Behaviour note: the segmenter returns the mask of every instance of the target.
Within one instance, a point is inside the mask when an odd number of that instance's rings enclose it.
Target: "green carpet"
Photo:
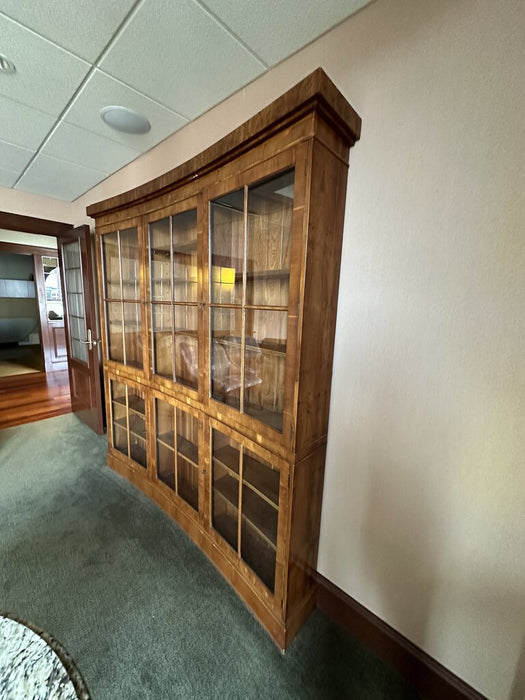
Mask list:
[[[283,656],[211,563],[170,518],[131,485],[105,466],[106,443],[70,414],[0,431],[0,611],[13,613],[46,630],[63,644],[78,666],[95,700],[198,699],[276,699],[405,699],[418,697],[392,670],[317,611],[309,620]]]

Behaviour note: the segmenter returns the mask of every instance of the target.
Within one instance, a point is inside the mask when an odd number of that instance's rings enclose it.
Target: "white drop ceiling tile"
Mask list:
[[[35,151],[2,141],[0,141],[0,166],[5,170],[9,170],[20,173],[28,163],[32,157]]]
[[[75,54],[92,62],[98,57],[103,49],[134,4],[135,0],[91,0],[87,2],[72,2],[72,0],[54,0],[50,2],[24,2],[20,0],[0,0],[0,11]]]
[[[90,64],[51,43],[0,14],[1,53],[15,65],[16,72],[0,75],[0,94],[14,101],[34,107],[57,117],[66,105],[75,89],[78,87],[90,68]]]
[[[5,169],[0,166],[0,186],[10,188],[13,186],[19,176],[20,172],[15,172]]]
[[[15,102],[4,97],[0,97],[0,133],[3,140],[13,144],[36,150],[55,123],[55,118],[45,113],[22,104]]]
[[[41,152],[46,155],[107,173],[114,172],[139,156],[140,152],[122,144],[110,140],[76,126],[62,122],[53,133]]]
[[[225,98],[262,73],[266,68],[257,60],[216,21],[193,0],[145,0],[99,66],[106,72],[188,118],[193,118]]]
[[[15,189],[22,190],[61,200],[72,201],[106,177],[106,173],[74,164],[48,156],[39,154],[34,160],[16,185]]]
[[[202,2],[261,58],[269,65],[273,65],[299,49],[370,2],[371,0],[299,0],[242,0],[202,0]]]
[[[175,113],[100,71],[96,70],[90,77],[62,119],[66,122],[78,126],[141,152],[148,150],[188,122]],[[111,129],[100,117],[100,110],[107,105],[119,105],[127,107],[147,117],[151,124],[151,130],[145,134],[128,134]]]

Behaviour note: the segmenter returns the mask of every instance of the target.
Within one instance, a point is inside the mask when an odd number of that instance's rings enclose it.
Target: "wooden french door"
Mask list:
[[[97,433],[103,434],[103,423],[99,347],[100,342],[97,336],[96,311],[93,287],[94,281],[89,227],[84,225],[62,233],[58,238],[58,246],[65,313],[65,324],[71,398],[73,412]]]

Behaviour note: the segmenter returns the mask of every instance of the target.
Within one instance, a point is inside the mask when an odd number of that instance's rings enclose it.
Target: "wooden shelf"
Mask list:
[[[138,414],[143,417],[145,416],[145,403],[144,398],[138,395],[134,394],[128,394],[128,404],[129,410],[133,412]],[[121,406],[126,407],[126,401],[125,397],[113,397],[113,402]]]
[[[244,487],[242,495],[242,516],[257,530],[259,534],[275,547],[277,536],[278,511],[250,489]]]
[[[270,591],[274,592],[275,582],[276,554],[275,547],[265,539],[260,537],[259,532],[251,527],[248,521],[243,521],[241,532],[241,558],[252,570]]]
[[[215,460],[233,474],[238,475],[239,473],[239,451],[229,445],[226,445],[213,452],[213,459]]]
[[[279,411],[273,411],[263,408],[262,409],[257,406],[248,404],[245,401],[244,412],[248,415],[253,416],[262,422],[280,432],[282,432],[283,413]]]
[[[144,398],[138,395],[134,394],[128,394],[128,404],[129,410],[138,413],[144,417],[145,413],[145,403]]]
[[[246,489],[243,491],[242,510],[242,515],[258,533],[260,537],[266,541],[272,546],[276,546],[278,512],[274,508],[252,491]],[[235,508],[238,506],[238,481],[233,477],[227,474],[214,481],[213,486],[215,492],[227,500],[229,504]]]
[[[173,431],[168,431],[157,436],[157,441],[172,451],[174,451],[174,442]]]
[[[273,507],[278,508],[279,500],[279,484],[280,476],[279,471],[274,470],[262,464],[253,458],[245,454],[243,458],[243,483],[265,500]]]
[[[239,483],[235,478],[228,474],[226,474],[213,482],[213,487],[215,492],[227,500],[234,508],[238,509],[238,491]]]
[[[134,444],[130,446],[130,458],[136,462],[141,466],[145,468],[147,463],[147,456],[146,449],[138,445]]]
[[[288,279],[290,276],[290,269],[270,269],[272,270],[255,271],[251,272],[247,271],[246,275],[246,279],[249,281],[264,280],[277,280]],[[235,277],[242,279],[242,273],[237,273]]]
[[[182,436],[178,434],[177,437],[177,453],[184,458],[195,467],[198,468],[198,447],[193,443]]]
[[[222,514],[213,516],[212,521],[212,526],[221,537],[237,552],[237,538],[238,534],[237,527],[237,519],[225,513]]]
[[[198,489],[188,482],[178,477],[178,495],[191,506],[196,510],[198,510]]]
[[[146,442],[145,427],[143,420],[142,425],[137,426],[137,421],[133,423],[130,416],[129,431],[130,435],[132,435],[136,438],[142,441]],[[126,416],[118,419],[114,419],[114,424],[123,429],[127,431],[128,427]],[[138,428],[140,432],[137,431]],[[142,427],[142,430],[139,429]]]

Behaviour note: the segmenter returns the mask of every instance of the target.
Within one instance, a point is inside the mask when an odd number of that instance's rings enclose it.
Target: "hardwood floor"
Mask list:
[[[71,406],[68,370],[40,374],[36,375],[22,375],[18,378],[12,377],[0,380],[0,429],[44,419],[71,412]]]

